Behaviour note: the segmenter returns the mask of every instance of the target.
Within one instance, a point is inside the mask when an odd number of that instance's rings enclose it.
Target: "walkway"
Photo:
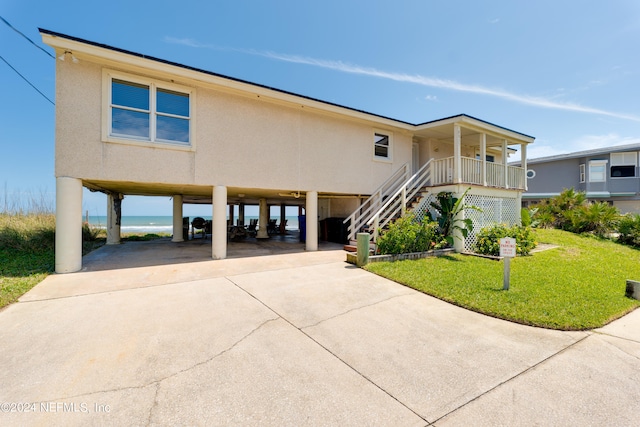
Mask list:
[[[636,425],[640,406],[640,310],[594,332],[558,332],[512,324],[455,307],[344,263],[344,252],[339,250],[271,255],[215,261],[182,259],[170,265],[146,265],[107,270],[106,247],[84,260],[88,271],[49,277],[12,306],[0,312],[0,422],[4,425],[327,425],[457,426],[462,425]],[[6,413],[6,409],[26,409],[19,404],[31,402],[30,413]],[[149,260],[164,256],[147,245]]]

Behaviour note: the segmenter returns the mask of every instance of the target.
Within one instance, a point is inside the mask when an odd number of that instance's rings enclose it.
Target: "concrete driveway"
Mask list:
[[[640,411],[640,310],[593,332],[557,332],[513,324],[461,309],[348,265],[341,250],[191,262],[106,270],[103,248],[86,259],[87,272],[50,276],[15,304],[0,312],[0,425],[401,425],[414,426],[501,425],[637,425]]]

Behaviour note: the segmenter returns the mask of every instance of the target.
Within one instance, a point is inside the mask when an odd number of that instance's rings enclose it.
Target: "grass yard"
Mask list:
[[[496,317],[524,324],[562,330],[581,330],[601,327],[640,306],[640,301],[625,297],[626,279],[640,280],[640,251],[608,241],[585,237],[558,230],[538,229],[536,233],[538,242],[560,245],[556,248],[536,253],[531,256],[512,259],[510,289],[503,291],[503,262],[459,254],[438,258],[368,264],[367,270],[441,299],[468,309]]]

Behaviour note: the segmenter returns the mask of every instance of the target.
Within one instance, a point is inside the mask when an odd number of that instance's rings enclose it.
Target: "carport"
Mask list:
[[[210,239],[210,257],[214,259],[223,259],[228,257],[229,243],[227,237],[228,224],[244,223],[244,206],[259,205],[259,224],[265,224],[259,228],[256,240],[269,240],[266,224],[268,223],[270,206],[281,206],[281,219],[287,206],[297,206],[300,214],[304,213],[306,220],[300,227],[305,229],[306,238],[303,246],[306,251],[318,251],[318,191],[271,190],[230,187],[220,185],[208,186],[157,184],[88,180],[66,177],[57,177],[57,198],[56,273],[79,271],[82,267],[81,228],[77,225],[82,223],[82,187],[107,194],[107,245],[118,245],[121,241],[121,211],[127,195],[144,196],[168,196],[173,198],[173,243],[183,242],[183,205],[188,204],[210,204],[212,208],[212,223]],[[249,253],[252,246],[246,243],[242,248],[245,254]],[[281,244],[292,243],[292,239],[282,239]],[[238,209],[236,218],[235,205]]]

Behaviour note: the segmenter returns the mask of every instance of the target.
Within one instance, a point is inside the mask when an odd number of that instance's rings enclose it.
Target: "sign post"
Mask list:
[[[503,290],[509,290],[510,283],[510,259],[516,256],[516,240],[513,238],[507,237],[499,239],[500,249],[500,257],[504,258]]]

